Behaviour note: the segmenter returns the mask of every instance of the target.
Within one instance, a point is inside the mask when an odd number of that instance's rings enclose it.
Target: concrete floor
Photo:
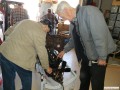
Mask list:
[[[120,90],[120,59],[113,58],[109,58],[109,61],[106,73],[105,82],[105,90],[116,90]],[[64,57],[63,58],[66,62],[67,60],[68,65],[75,71],[77,71],[77,77],[74,90],[79,90],[80,81],[79,80],[79,76],[80,72],[79,74],[80,66],[77,62],[77,60],[74,50],[69,51],[71,52],[66,53]],[[109,89],[111,88],[108,89],[108,87],[119,87],[119,89]],[[91,88],[89,89],[91,90]]]
[[[108,65],[106,74],[105,85],[105,90],[120,90],[120,89],[108,89],[108,87],[120,87],[120,67],[119,65],[115,66],[117,65]],[[79,74],[80,66],[77,62],[77,60],[76,56],[73,49],[72,51],[71,49],[71,51],[65,54],[63,58],[66,62],[67,61],[68,66],[71,67],[72,71],[76,71],[77,75],[76,82],[75,80],[74,86],[74,90],[79,90],[80,81],[79,80]],[[38,74],[34,74],[33,77],[34,81],[33,79],[33,85],[32,89],[33,88],[32,90],[41,90],[37,88],[40,88],[40,75]],[[21,87],[19,78],[18,75],[16,79],[15,83],[16,81],[16,86],[17,88],[19,87],[19,89],[17,89],[15,90],[19,90],[20,88]],[[69,73],[65,73],[64,78],[68,80],[72,77],[70,75]],[[69,90],[67,89],[66,89],[64,90]],[[91,90],[91,88],[89,89]],[[0,90],[2,90],[1,88]],[[72,88],[71,90],[73,90]]]

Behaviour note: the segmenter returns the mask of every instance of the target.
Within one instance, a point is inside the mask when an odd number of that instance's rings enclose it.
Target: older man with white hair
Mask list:
[[[92,89],[93,90],[104,90],[104,81],[107,63],[107,58],[108,54],[109,54],[116,50],[116,45],[115,45],[108,28],[104,19],[103,15],[100,10],[96,7],[92,6],[82,6],[78,5],[78,6],[76,9],[71,7],[66,1],[63,1],[59,4],[58,5],[56,13],[65,20],[67,20],[71,21],[71,23],[69,29],[71,34],[71,38],[69,42],[65,45],[64,50],[59,53],[58,56],[58,57],[62,58],[64,54],[71,50],[73,48],[75,48],[76,54],[79,62],[80,61],[81,61],[80,80],[81,81],[79,90],[89,90],[90,81],[91,81]]]

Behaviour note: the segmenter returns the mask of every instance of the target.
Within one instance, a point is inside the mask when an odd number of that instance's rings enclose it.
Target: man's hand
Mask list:
[[[57,58],[62,58],[65,53],[66,52],[62,51],[58,54]]]
[[[106,66],[107,62],[106,64],[106,60],[100,59],[98,59],[98,65],[102,66]]]
[[[47,69],[47,73],[50,74],[52,73],[52,68],[50,67]]]

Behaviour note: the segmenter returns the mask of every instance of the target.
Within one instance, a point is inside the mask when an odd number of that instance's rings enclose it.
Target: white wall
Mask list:
[[[31,19],[35,18],[35,16],[37,13],[37,11],[40,15],[40,17],[41,17],[47,13],[47,9],[49,8],[53,9],[53,12],[55,12],[58,4],[62,1],[67,1],[71,6],[75,8],[79,3],[80,0],[58,0],[58,3],[57,4],[47,3],[42,3],[40,9],[39,7],[39,12],[38,9],[38,1],[40,0],[34,0],[34,2],[31,0],[23,0],[27,6],[30,16],[31,14]],[[112,0],[102,0],[101,9],[103,10],[103,14],[105,10],[110,10],[111,8],[111,6]],[[94,0],[98,6],[100,0]]]
[[[17,1],[24,2],[25,3],[25,7],[28,11],[29,16],[30,14],[30,19],[35,20],[36,20],[38,14],[40,17],[41,17],[47,13],[47,9],[49,8],[53,9],[53,12],[55,12],[58,4],[59,3],[62,1],[67,1],[71,6],[75,8],[78,4],[80,0],[58,0],[58,3],[57,4],[47,3],[42,3],[40,6],[41,6],[40,9],[38,4],[41,0],[15,0],[13,1]],[[102,0],[102,4],[101,7],[104,13],[105,10],[110,10],[111,6],[112,0]],[[94,0],[97,4],[98,5],[99,4],[99,0]]]
[[[25,5],[26,10],[27,8],[28,14],[31,16],[29,16],[31,20],[36,20],[37,15],[39,11],[39,9],[38,5],[39,1],[37,0],[23,0],[23,1]]]
[[[41,17],[47,13],[47,9],[50,8],[54,11],[52,12],[55,12],[58,4],[62,1],[67,1],[71,6],[75,8],[78,4],[79,2],[79,0],[58,0],[58,3],[57,4],[47,3],[42,3],[40,9],[40,17]]]
[[[58,3],[57,4],[53,4],[52,7],[53,11],[56,11],[57,5],[62,1],[67,1],[71,6],[75,8],[79,3],[79,0],[58,0]]]
[[[23,2],[24,4],[24,8],[27,9],[29,16],[31,20],[36,20],[37,15],[39,11],[39,7],[38,6],[39,0],[8,0],[11,1]]]
[[[101,7],[104,13],[105,10],[110,10],[111,9],[112,1],[113,0],[101,0],[103,1]]]
[[[104,14],[105,9],[106,10],[110,10],[111,9],[112,1],[112,0],[94,0],[98,6],[99,2],[100,1],[102,1],[101,6],[101,8]]]
[[[52,6],[52,3],[47,3],[43,2],[42,4],[41,2],[41,7],[39,9],[40,14],[40,18],[46,14],[47,14],[48,7],[49,8],[53,7]]]

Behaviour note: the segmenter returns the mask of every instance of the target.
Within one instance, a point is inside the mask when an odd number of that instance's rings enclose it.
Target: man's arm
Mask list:
[[[44,31],[40,30],[41,31],[36,32],[34,36],[34,46],[40,60],[41,64],[44,69],[47,69],[49,66],[48,56],[47,51],[45,47],[46,42],[45,44],[46,39],[46,35]],[[41,27],[41,29],[42,29],[42,28]]]
[[[63,50],[63,51],[60,52],[57,57],[62,58],[64,55],[66,53],[72,49],[74,48],[73,39],[71,38],[67,44],[65,46]]]
[[[58,57],[62,58],[64,54],[68,52],[69,51],[74,48],[74,43],[72,33],[73,27],[70,23],[69,30],[71,35],[71,39],[70,37],[69,41],[64,47],[63,51],[61,51],[58,55]]]
[[[104,62],[101,63],[101,61],[105,61],[107,59],[107,53],[108,55],[107,51],[108,52],[107,48],[108,50],[108,42],[109,42],[107,38],[108,34],[107,31],[108,33],[108,28],[103,16],[103,14],[96,8],[89,8],[88,11],[89,9],[88,14],[89,12],[88,16],[89,14],[88,19],[89,25],[92,36],[93,42],[94,40],[95,48],[96,50],[98,55],[99,55],[98,61],[100,62],[98,63],[104,64],[105,64],[105,62],[103,63]]]

